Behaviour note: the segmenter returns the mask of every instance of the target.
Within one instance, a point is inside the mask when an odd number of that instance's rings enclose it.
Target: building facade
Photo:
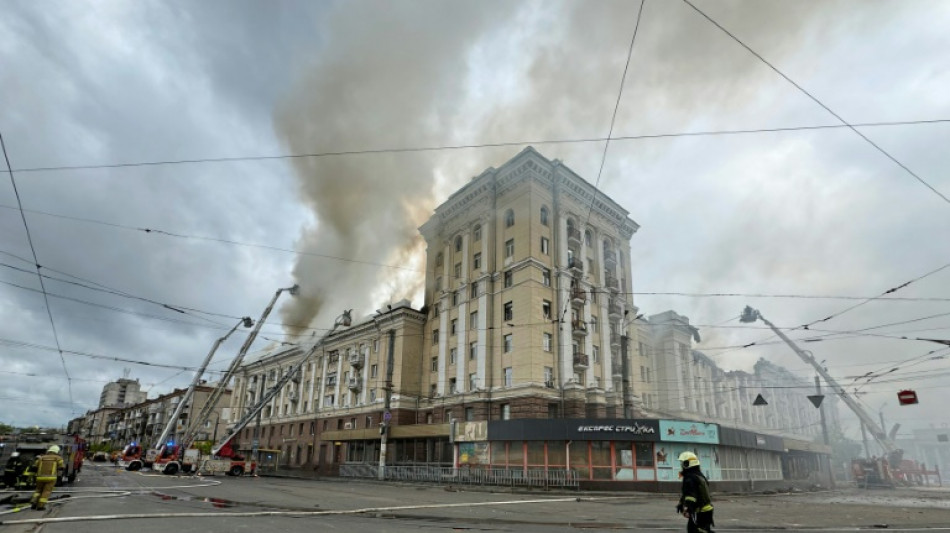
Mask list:
[[[104,386],[100,395],[99,408],[110,407],[121,407],[136,404],[146,400],[148,394],[142,391],[139,381],[136,379],[121,378]]]
[[[385,464],[496,470],[560,476],[566,471],[583,482],[674,483],[675,452],[691,449],[707,459],[717,481],[781,480],[786,450],[809,447],[793,439],[757,432],[758,426],[733,424],[741,408],[728,374],[691,346],[698,334],[686,318],[671,311],[643,319],[633,301],[630,242],[638,227],[625,210],[567,167],[528,148],[497,169],[489,168],[448,198],[420,229],[427,247],[424,305],[419,310],[402,301],[309,344],[268,349],[250,358],[240,369],[231,403],[231,424],[245,416],[283,375],[300,364],[300,369],[235,437],[234,448],[276,456],[280,465],[312,469],[324,474],[375,475],[384,431],[388,442]],[[811,473],[821,469],[816,459]]]

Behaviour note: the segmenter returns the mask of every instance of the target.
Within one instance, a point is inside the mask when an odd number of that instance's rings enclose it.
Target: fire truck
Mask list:
[[[75,482],[81,470],[87,446],[86,441],[77,434],[67,435],[53,435],[41,434],[28,436],[16,446],[14,451],[6,462],[3,474],[3,485],[9,488],[28,490],[35,487],[35,472],[33,466],[36,458],[46,453],[50,446],[58,445],[64,461],[64,467],[61,475],[57,481],[57,486]]]

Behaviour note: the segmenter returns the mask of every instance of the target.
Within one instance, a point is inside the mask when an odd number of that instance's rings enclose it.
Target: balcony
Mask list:
[[[349,364],[353,367],[358,369],[363,367],[364,361],[363,354],[358,352],[359,351],[354,351],[349,354],[348,359]]]
[[[623,313],[619,302],[616,298],[611,298],[609,302],[608,308],[608,312],[611,318],[618,319],[622,317]]]
[[[359,392],[362,387],[362,382],[360,378],[354,377],[350,377],[348,380],[347,385],[350,390],[354,392]]]
[[[612,374],[615,379],[623,379],[623,367],[622,362],[616,361],[612,365]]]
[[[568,268],[574,270],[576,275],[583,275],[584,269],[583,262],[577,257],[570,257],[568,261]]]
[[[587,354],[577,353],[573,353],[573,366],[576,371],[581,371],[586,370],[589,366],[589,359]]]
[[[615,293],[620,291],[619,284],[619,280],[613,276],[607,275],[605,281],[605,286],[611,291]]]
[[[571,291],[571,295],[572,303],[579,305],[583,305],[587,300],[587,292],[579,287],[574,287]]]
[[[617,257],[615,252],[611,250],[604,250],[604,261],[606,268],[613,270],[616,266],[616,257]]]
[[[568,240],[569,244],[574,244],[580,247],[582,240],[581,232],[577,228],[569,227],[567,231]]]
[[[588,333],[587,326],[585,322],[580,320],[573,320],[571,324],[572,326],[572,332],[574,336],[579,337],[585,337]]]
[[[611,346],[616,348],[619,352],[619,350],[621,346],[621,337],[620,335],[615,333],[611,333],[610,338],[610,342]]]

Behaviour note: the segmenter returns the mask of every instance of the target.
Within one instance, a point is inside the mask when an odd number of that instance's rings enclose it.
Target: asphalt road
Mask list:
[[[56,491],[47,512],[0,504],[0,519],[3,532],[98,533],[113,531],[144,533],[180,533],[230,531],[282,531],[408,532],[458,530],[539,532],[624,529],[650,532],[685,531],[686,521],[674,513],[675,496],[669,494],[621,493],[516,493],[413,485],[341,480],[306,480],[266,477],[172,477],[144,472],[128,472],[109,465],[87,463],[75,486]],[[950,491],[905,489],[888,491],[845,490],[822,493],[771,495],[715,495],[717,531],[836,531],[886,528],[899,531],[950,530]],[[0,491],[0,498],[12,495]]]

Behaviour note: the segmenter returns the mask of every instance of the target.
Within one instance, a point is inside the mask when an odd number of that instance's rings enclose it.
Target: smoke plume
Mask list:
[[[320,30],[326,35],[326,46],[315,54],[278,109],[275,120],[277,132],[292,153],[302,153],[540,139],[600,137],[607,133],[640,4],[617,1],[543,3],[478,2],[342,3],[329,12]],[[325,328],[342,308],[361,308],[417,294],[424,280],[422,255],[425,249],[417,230],[446,192],[454,191],[468,177],[510,158],[519,148],[373,154],[294,159],[302,200],[312,207],[317,223],[303,230],[297,248],[304,253],[293,270],[304,296],[286,304],[282,311],[284,323]],[[646,2],[614,135],[682,128],[712,101],[726,112],[755,96],[755,87],[771,74],[685,4],[674,2]],[[769,49],[778,60],[810,20],[828,9],[814,3],[807,8],[785,3],[758,2],[709,5],[743,36]],[[538,146],[547,157],[559,158],[593,182],[603,148],[599,142]],[[626,179],[623,170],[609,164],[601,186],[613,179]],[[645,149],[637,157],[651,157]]]

